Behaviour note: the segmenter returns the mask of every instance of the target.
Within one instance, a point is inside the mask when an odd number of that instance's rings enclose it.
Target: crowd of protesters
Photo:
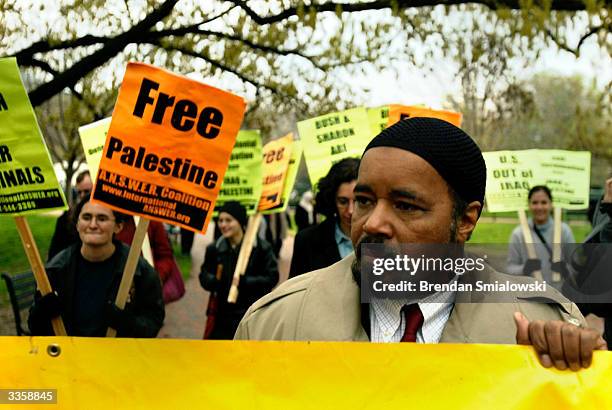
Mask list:
[[[593,330],[588,328],[578,308],[553,288],[540,295],[547,303],[523,302],[521,313],[502,309],[496,303],[464,304],[453,295],[439,303],[409,303],[405,301],[374,300],[369,304],[360,303],[360,245],[370,243],[464,243],[470,238],[483,210],[486,173],[482,152],[466,133],[444,121],[420,118],[403,121],[382,131],[369,145],[361,158],[347,158],[333,165],[326,176],[299,200],[295,215],[298,226],[291,260],[290,280],[279,285],[278,256],[289,223],[282,214],[266,220],[262,232],[254,241],[245,272],[237,282],[234,275],[247,225],[246,209],[238,202],[226,202],[218,211],[218,237],[207,248],[199,277],[201,286],[215,298],[214,321],[204,337],[215,339],[344,340],[436,342],[513,343],[534,344],[543,366],[561,368],[587,366],[564,354],[572,340],[563,337],[569,331],[590,342],[581,347],[589,359],[592,350],[606,348],[605,340]],[[70,336],[103,336],[110,326],[122,337],[155,337],[164,322],[164,304],[181,298],[185,290],[163,223],[151,222],[148,231],[153,261],[139,260],[127,305],[121,310],[114,302],[135,230],[134,219],[88,200],[93,184],[87,171],[76,176],[77,204],[59,217],[50,247],[46,269],[54,292],[43,296],[38,292],[27,320],[33,335],[52,335],[51,320],[61,316]],[[608,270],[592,268],[598,263],[571,263],[573,255],[565,255],[561,262],[552,260],[553,224],[551,216],[553,195],[547,186],[535,186],[529,191],[528,204],[531,215],[528,223],[538,255],[530,258],[520,226],[510,236],[506,274],[486,270],[488,279],[526,281],[538,271],[554,288],[562,289],[564,281],[587,283]],[[592,232],[585,242],[608,244],[612,238],[612,179],[608,179],[595,211]],[[612,304],[578,304],[583,314],[594,313],[605,318],[605,338],[612,337]],[[561,244],[575,243],[571,228],[564,222],[561,227]],[[236,302],[227,301],[232,284],[240,289]],[[540,339],[561,341],[561,347],[552,342],[543,346],[533,342]],[[554,284],[553,272],[562,273],[561,280]],[[457,334],[458,328],[470,328],[469,334]],[[452,139],[453,150],[446,149]]]

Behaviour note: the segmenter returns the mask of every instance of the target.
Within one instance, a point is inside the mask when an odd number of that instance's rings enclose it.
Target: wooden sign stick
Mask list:
[[[125,306],[133,280],[136,268],[140,255],[142,246],[150,221],[145,218],[140,218],[137,225],[124,270],[116,298],[115,303],[118,308],[123,309]],[[106,334],[107,337],[116,337],[116,330],[109,327]]]
[[[239,291],[238,287],[240,280],[240,276],[244,275],[250,256],[254,242],[257,236],[258,229],[261,222],[262,214],[258,213],[249,218],[249,222],[243,239],[237,263],[227,301],[229,303],[236,303]]]
[[[143,258],[148,261],[150,265],[154,267],[155,266],[149,237],[148,238],[148,233],[145,233],[145,236],[142,247],[142,254]],[[134,216],[134,221],[137,226],[140,218],[138,216]]]
[[[15,221],[17,228],[20,237],[28,260],[32,269],[37,285],[37,287],[42,296],[52,292],[52,289],[49,281],[37,247],[33,236],[25,217],[21,216],[15,216]],[[52,325],[55,335],[60,336],[66,336],[67,334],[61,317],[52,319]]]
[[[529,259],[538,259],[535,249],[533,239],[530,228],[528,224],[527,218],[525,210],[519,210],[518,212],[521,228],[523,235]],[[539,271],[534,271],[534,278],[539,281],[543,280],[541,270],[537,270]]]
[[[552,262],[561,262],[561,226],[562,212],[562,208],[558,207],[554,207],[554,220],[553,241],[553,245]],[[556,272],[552,271],[552,280],[555,282],[560,282],[562,278],[560,272]]]

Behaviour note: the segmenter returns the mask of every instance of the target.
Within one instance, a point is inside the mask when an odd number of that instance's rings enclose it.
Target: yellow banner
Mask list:
[[[182,226],[190,230],[204,232],[210,220],[214,206],[244,114],[245,103],[242,98],[207,85],[150,65],[139,63],[129,63],[118,96],[93,191],[92,199],[120,211]]]
[[[406,118],[419,117],[437,118],[448,122],[460,128],[462,121],[462,114],[457,112],[442,110],[436,110],[421,106],[406,106],[394,104],[389,106],[389,111],[388,126]]]
[[[535,409],[562,409],[599,410],[612,408],[612,355],[608,352],[595,352],[592,368],[577,372],[552,370],[541,367],[531,347],[504,345],[445,345],[300,342],[253,342],[47,337],[1,337],[0,342],[0,389],[56,389],[57,407],[67,409],[184,409],[188,408],[219,409],[490,409],[500,410]]]
[[[387,127],[389,120],[389,106],[382,106],[374,108],[368,108],[367,111],[373,139],[376,136],[383,130]]]
[[[326,175],[333,164],[347,157],[355,157],[360,158],[365,148],[372,138],[368,114],[365,108],[361,107],[339,112],[333,113],[298,122],[298,130],[304,149],[304,155],[311,183],[314,187],[318,183],[319,179]]]
[[[258,211],[270,209],[280,204],[291,155],[294,134],[290,133],[284,137],[271,141],[264,146],[263,151],[263,166],[262,168],[263,178],[261,199],[258,206]]]
[[[80,127],[78,129],[86,160],[90,173],[93,178],[97,177],[97,173],[107,135],[111,122],[111,118],[109,117]]]

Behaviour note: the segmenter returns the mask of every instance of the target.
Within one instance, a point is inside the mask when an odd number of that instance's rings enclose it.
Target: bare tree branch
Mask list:
[[[120,52],[129,44],[136,41],[146,39],[149,29],[171,13],[178,0],[167,0],[154,10],[140,22],[127,31],[107,41],[101,49],[87,56],[66,70],[49,82],[42,85],[29,93],[30,100],[34,106],[36,106],[47,100],[64,88],[73,86],[84,76],[107,61]]]
[[[214,60],[207,56],[190,49],[183,47],[171,45],[163,45],[158,41],[148,41],[146,42],[169,51],[177,51],[181,53],[192,57],[199,58],[207,62],[216,68],[232,73],[245,82],[249,83],[258,88],[265,88],[276,94],[280,94],[278,90],[268,85],[247,77],[238,71],[218,61]]]
[[[239,42],[247,46],[252,49],[262,51],[268,53],[286,56],[291,55],[295,55],[308,61],[315,67],[321,70],[325,69],[315,61],[315,56],[310,56],[303,53],[296,49],[291,50],[273,47],[257,44],[250,40],[242,37],[221,32],[209,30],[200,29],[193,26],[188,26],[183,28],[155,31],[151,32],[151,37],[155,37],[180,36],[188,34],[200,35],[217,37],[217,38]]]
[[[472,1],[460,0],[447,0],[443,1],[429,0],[377,0],[369,2],[350,3],[336,2],[333,1],[320,4],[314,4],[304,7],[317,12],[335,12],[338,10],[345,12],[353,12],[397,8],[401,9],[441,5],[480,4],[494,10],[502,8],[506,8],[518,10],[522,8],[521,0],[476,0]],[[265,25],[279,22],[285,20],[290,17],[298,15],[298,7],[290,7],[276,14],[266,16],[262,16],[249,7],[246,0],[229,0],[234,4],[242,8],[258,25]],[[577,11],[586,9],[585,4],[582,0],[551,0],[550,9],[561,11]],[[546,2],[542,0],[533,2],[537,5],[547,8]],[[611,4],[610,0],[604,0],[604,4],[607,8]]]

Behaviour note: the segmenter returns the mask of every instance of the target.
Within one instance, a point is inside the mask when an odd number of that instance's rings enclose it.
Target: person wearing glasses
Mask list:
[[[315,197],[315,212],[323,214],[326,218],[323,222],[300,231],[295,238],[293,253],[289,276],[291,278],[315,270],[329,266],[343,258],[353,251],[350,235],[354,200],[353,190],[356,182],[359,165],[359,158],[346,158],[333,165],[327,175],[320,180],[317,185],[317,193]]]
[[[124,216],[102,205],[91,203],[87,195],[75,208],[76,226],[80,241],[63,250],[47,263],[46,270],[53,292],[43,296],[37,293],[29,315],[28,322],[32,335],[53,335],[51,319],[61,316],[69,336],[81,336],[104,337],[108,327],[116,328],[118,337],[155,337],[162,325],[165,314],[160,281],[158,273],[141,257],[138,262],[126,305],[124,309],[119,309],[114,303],[122,277],[129,251],[128,247],[113,238],[123,227]]]

